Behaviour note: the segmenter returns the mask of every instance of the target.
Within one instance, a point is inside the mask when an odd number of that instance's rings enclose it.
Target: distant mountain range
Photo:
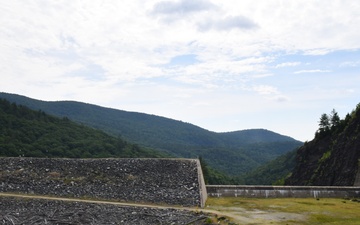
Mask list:
[[[51,102],[38,100],[15,94],[0,93],[0,97],[14,103],[23,105],[35,110],[42,110],[48,114],[63,118],[68,118],[79,123],[101,130],[116,137],[120,137],[126,141],[157,150],[178,157],[192,158],[201,156],[210,166],[231,176],[242,176],[254,169],[280,156],[301,146],[302,142],[296,140],[290,137],[278,134],[268,130],[262,129],[254,129],[230,132],[220,133],[213,132],[191,124],[163,117],[135,112],[131,112],[103,107],[90,104],[72,101],[61,101]]]

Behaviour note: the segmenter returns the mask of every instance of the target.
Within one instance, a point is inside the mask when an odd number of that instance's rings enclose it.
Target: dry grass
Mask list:
[[[252,198],[208,198],[206,209],[219,211],[233,218],[233,221],[242,224],[324,224],[360,224],[360,203],[355,201],[340,199],[318,199],[306,198],[302,199],[296,198],[259,199]]]

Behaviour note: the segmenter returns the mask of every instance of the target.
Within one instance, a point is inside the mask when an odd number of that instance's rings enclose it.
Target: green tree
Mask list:
[[[331,127],[337,127],[335,126],[339,125],[340,121],[340,118],[338,114],[335,110],[334,108],[331,112],[330,117],[330,123]]]
[[[330,121],[329,116],[325,113],[323,113],[320,118],[319,125],[319,130],[320,132],[329,130],[330,126]]]

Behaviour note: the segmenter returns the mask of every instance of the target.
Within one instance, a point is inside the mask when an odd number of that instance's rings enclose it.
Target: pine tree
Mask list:
[[[319,125],[319,130],[320,132],[329,130],[330,126],[330,121],[329,116],[325,113],[323,113],[320,118]]]
[[[337,127],[335,126],[339,125],[340,121],[340,118],[338,114],[335,110],[334,108],[331,112],[330,117],[330,123],[331,127]]]

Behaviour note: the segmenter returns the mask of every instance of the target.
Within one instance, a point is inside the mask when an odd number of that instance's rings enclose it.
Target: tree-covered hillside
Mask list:
[[[113,137],[101,131],[74,123],[66,118],[61,119],[48,115],[42,111],[33,111],[24,106],[11,103],[4,99],[0,99],[0,156],[51,157],[66,157],[79,158],[102,157],[163,157],[166,155],[161,153],[131,144],[119,138]]]
[[[124,158],[153,157],[170,157],[169,155],[139,146],[109,135],[102,131],[91,128],[71,121],[67,118],[60,118],[49,115],[42,111],[35,111],[21,105],[17,105],[6,100],[0,98],[0,157],[48,157],[87,158],[98,158],[119,157]],[[205,161],[201,160],[206,181],[210,184],[236,184],[236,180],[208,166]]]
[[[300,185],[353,186],[356,178],[356,175],[359,171],[360,163],[360,104],[358,104],[355,110],[349,114],[341,121],[334,109],[330,115],[324,114],[320,116],[319,129],[316,133],[315,138],[298,149],[296,157],[296,165],[291,176],[284,182],[288,185]]]
[[[143,113],[131,112],[102,107],[85,103],[69,101],[49,102],[32,99],[18,95],[4,93],[0,93],[0,97],[5,98],[12,102],[25,105],[35,110],[41,110],[49,114],[68,118],[79,123],[87,125],[104,131],[116,137],[120,136],[130,142],[138,144],[142,146],[155,149],[178,157],[195,158],[200,156],[213,168],[233,176],[240,176],[287,152],[299,147],[302,143],[291,138],[263,129],[257,129],[223,133],[212,132],[194,125],[180,121]]]
[[[241,177],[242,182],[251,185],[283,185],[286,177],[291,173],[295,166],[296,149],[287,153],[282,155],[271,161],[262,166],[261,166]]]

